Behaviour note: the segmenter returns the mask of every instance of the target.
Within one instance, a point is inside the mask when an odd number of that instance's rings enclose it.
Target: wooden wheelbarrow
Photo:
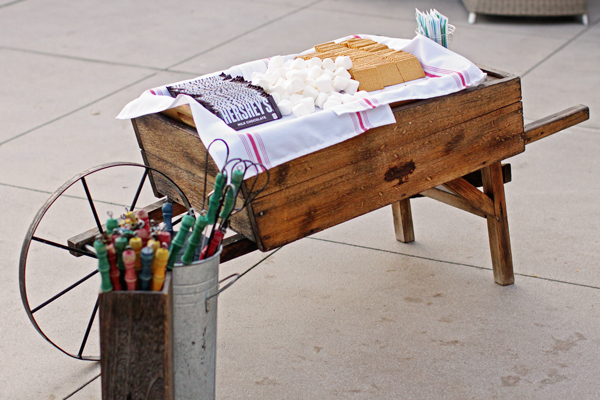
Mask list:
[[[483,217],[487,220],[495,281],[502,286],[512,284],[514,280],[504,187],[510,180],[510,165],[502,166],[501,161],[524,151],[526,145],[588,119],[590,110],[585,106],[576,106],[525,126],[523,122],[520,77],[481,66],[488,76],[480,85],[447,96],[391,105],[397,123],[373,129],[346,141],[293,160],[270,170],[270,182],[264,191],[247,207],[233,218],[231,228],[239,234],[225,241],[222,262],[257,249],[268,251],[387,205],[392,205],[397,240],[410,243],[414,238],[409,198],[420,194]],[[144,116],[132,121],[145,164],[164,173],[180,186],[193,207],[201,207],[206,151],[196,132],[189,108],[185,106],[164,113]],[[160,176],[155,176],[152,182],[156,196],[168,196],[177,201],[177,193],[173,192]],[[218,169],[210,156],[207,183],[211,187]],[[257,188],[266,182],[266,173],[258,175]],[[249,184],[242,187],[244,198],[250,197]]]

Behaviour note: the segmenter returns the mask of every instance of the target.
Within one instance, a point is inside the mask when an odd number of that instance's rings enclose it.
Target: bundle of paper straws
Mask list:
[[[436,41],[439,44],[447,48],[448,46],[447,38],[448,28],[448,18],[441,14],[435,9],[426,12],[422,12],[416,9],[416,18],[418,27],[417,30],[418,33]]]

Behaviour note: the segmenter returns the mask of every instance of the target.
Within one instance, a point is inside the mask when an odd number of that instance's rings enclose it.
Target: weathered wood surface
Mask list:
[[[204,176],[206,157],[206,149],[200,140],[196,131],[189,127],[158,114],[139,117],[133,121],[134,127],[142,152],[145,164],[151,166],[167,176],[177,184],[188,198],[192,206],[200,210],[204,202]],[[230,219],[232,229],[255,241],[254,232],[248,214],[248,210],[244,209]],[[158,195],[166,195],[173,199],[177,200],[178,196],[174,188],[159,174],[152,174],[152,181]],[[210,156],[208,161],[207,186],[207,195],[213,189],[215,177],[218,172],[218,168]],[[235,207],[241,207],[244,199],[239,195]],[[241,191],[245,190],[244,183]]]
[[[489,84],[467,89],[444,97],[424,100],[392,109],[396,118],[396,124],[373,129],[349,140],[290,161],[270,170],[270,182],[267,188],[259,197],[317,178],[325,173],[361,162],[371,155],[388,151],[396,146],[395,141],[419,141],[426,136],[472,120],[485,114],[521,101],[520,78],[514,77],[489,82]],[[258,186],[262,186],[266,178],[266,174],[259,174]],[[376,145],[371,145],[371,141],[376,141]],[[427,144],[425,139],[422,144]]]
[[[392,204],[393,221],[396,238],[399,242],[408,243],[412,242],[415,240],[411,209],[410,204],[410,199],[404,199]]]
[[[125,399],[131,400],[154,399],[174,399],[173,390],[174,386],[173,375],[172,318],[171,275],[167,274],[163,292],[119,291],[99,294],[102,396],[104,400]]]
[[[475,207],[465,199],[452,193],[436,188],[431,188],[420,193],[424,196],[436,200],[451,206],[484,218],[486,218],[486,214],[479,209]]]
[[[452,180],[492,163],[522,152],[524,148],[521,102],[513,104],[440,131],[418,130],[414,133],[395,134],[394,125],[374,129],[345,142],[355,142],[344,158],[355,159],[354,163],[321,174],[313,179],[286,188],[271,195],[260,196],[252,203],[262,245],[261,250],[269,250],[356,217]]]
[[[495,282],[501,285],[509,285],[514,283],[514,279],[512,257],[505,196],[501,165],[499,162],[490,165],[482,170],[482,175],[484,186],[484,193],[492,199],[494,204],[494,215],[487,215],[488,234],[489,238],[493,269]]]
[[[484,213],[486,215],[495,215],[494,206],[493,201],[487,196],[472,185],[463,178],[459,178],[444,184],[444,186],[459,196],[463,198],[473,206]]]
[[[534,142],[589,119],[589,108],[584,105],[577,105],[526,125],[524,130],[525,132],[525,140],[526,144]]]

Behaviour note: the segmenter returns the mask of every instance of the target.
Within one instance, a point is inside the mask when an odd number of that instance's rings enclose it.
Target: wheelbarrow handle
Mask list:
[[[589,107],[584,105],[577,105],[546,117],[526,125],[524,129],[525,144],[526,145],[582,122],[589,119]]]

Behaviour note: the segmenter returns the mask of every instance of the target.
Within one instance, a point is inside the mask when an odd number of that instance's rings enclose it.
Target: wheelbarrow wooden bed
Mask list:
[[[514,281],[504,184],[510,180],[510,165],[502,166],[501,161],[523,152],[528,144],[588,119],[590,110],[585,106],[577,106],[524,126],[520,77],[481,66],[488,76],[480,85],[453,94],[431,99],[393,104],[392,108],[397,123],[373,129],[343,142],[293,160],[270,170],[270,180],[265,190],[247,207],[233,218],[231,228],[239,234],[225,242],[223,262],[256,249],[268,251],[388,205],[392,206],[397,241],[408,242],[414,241],[410,204],[411,196],[426,196],[485,218],[487,222],[495,282],[501,285],[510,285]],[[162,113],[143,116],[132,121],[145,164],[164,173],[182,189],[193,207],[200,207],[202,203],[206,149],[199,139],[188,105]],[[161,176],[154,174],[151,179],[156,196],[168,196],[177,202],[177,195]],[[209,156],[207,181],[210,188],[219,169]],[[256,188],[266,183],[267,173],[258,174]],[[242,188],[244,197],[248,197],[251,180],[246,180]]]

